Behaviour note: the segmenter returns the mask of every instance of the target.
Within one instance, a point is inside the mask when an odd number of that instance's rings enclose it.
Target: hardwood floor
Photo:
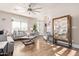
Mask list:
[[[13,56],[78,56],[79,54],[79,50],[77,49],[71,48],[73,49],[69,49],[65,47],[54,45],[49,44],[45,41],[44,41],[42,37],[38,37],[37,39],[36,37],[36,41],[35,44],[29,45],[30,46],[26,46],[20,41],[15,41],[14,52]]]

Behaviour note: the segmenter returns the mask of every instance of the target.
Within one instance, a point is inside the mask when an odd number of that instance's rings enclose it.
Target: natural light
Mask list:
[[[26,22],[14,21],[12,23],[12,28],[13,32],[15,30],[19,31],[18,30],[26,31],[28,29],[27,24]]]

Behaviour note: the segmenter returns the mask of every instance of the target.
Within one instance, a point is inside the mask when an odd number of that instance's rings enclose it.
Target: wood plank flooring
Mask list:
[[[35,39],[37,40],[36,41],[35,44],[29,45],[30,46],[26,46],[19,40],[20,41],[15,41],[14,52],[13,56],[79,56],[79,50],[77,49],[71,48],[73,49],[69,49],[65,47],[54,45],[48,44],[45,40],[44,42],[43,37],[39,37]]]

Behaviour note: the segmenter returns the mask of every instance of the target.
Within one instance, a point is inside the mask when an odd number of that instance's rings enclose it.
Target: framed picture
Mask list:
[[[71,46],[72,46],[71,32],[71,16],[69,15],[65,15],[67,16],[56,17],[58,18],[53,18],[53,22],[52,20],[53,24],[52,22],[53,26],[53,43],[57,43],[57,41],[62,41],[68,43],[69,48]],[[63,45],[63,44],[62,43],[62,45]]]

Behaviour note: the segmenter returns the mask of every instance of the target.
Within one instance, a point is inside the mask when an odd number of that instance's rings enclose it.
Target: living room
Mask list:
[[[78,41],[79,36],[77,35],[79,35],[78,30],[79,30],[78,25],[79,25],[78,23],[79,19],[78,14],[79,16],[78,8],[79,10],[79,4],[73,3],[75,4],[71,3],[66,3],[68,4],[62,3],[0,3],[0,32],[1,36],[0,34],[1,39],[0,37],[1,42],[6,41],[6,39],[10,42],[4,43],[6,44],[0,43],[3,44],[2,50],[0,47],[0,54],[2,55],[6,55],[10,56],[8,55],[19,56],[59,56],[57,55],[62,56],[73,56],[77,55],[78,57],[79,53],[79,39]],[[69,45],[68,47],[62,46],[64,45],[63,43],[59,44],[56,45],[54,41],[53,34],[55,31],[53,30],[54,24],[52,21],[54,20],[52,19],[62,19],[64,17],[71,17],[71,21],[67,23],[71,25],[67,27],[71,29],[70,30],[68,29],[69,32],[68,35],[66,36],[71,37],[72,41],[69,40]],[[7,50],[6,51],[7,48],[5,47],[8,47],[8,53]],[[9,37],[7,39],[6,37],[6,36]],[[60,29],[59,27],[58,32]],[[70,33],[72,34],[69,35],[69,33]],[[4,36],[5,34],[5,37]]]

